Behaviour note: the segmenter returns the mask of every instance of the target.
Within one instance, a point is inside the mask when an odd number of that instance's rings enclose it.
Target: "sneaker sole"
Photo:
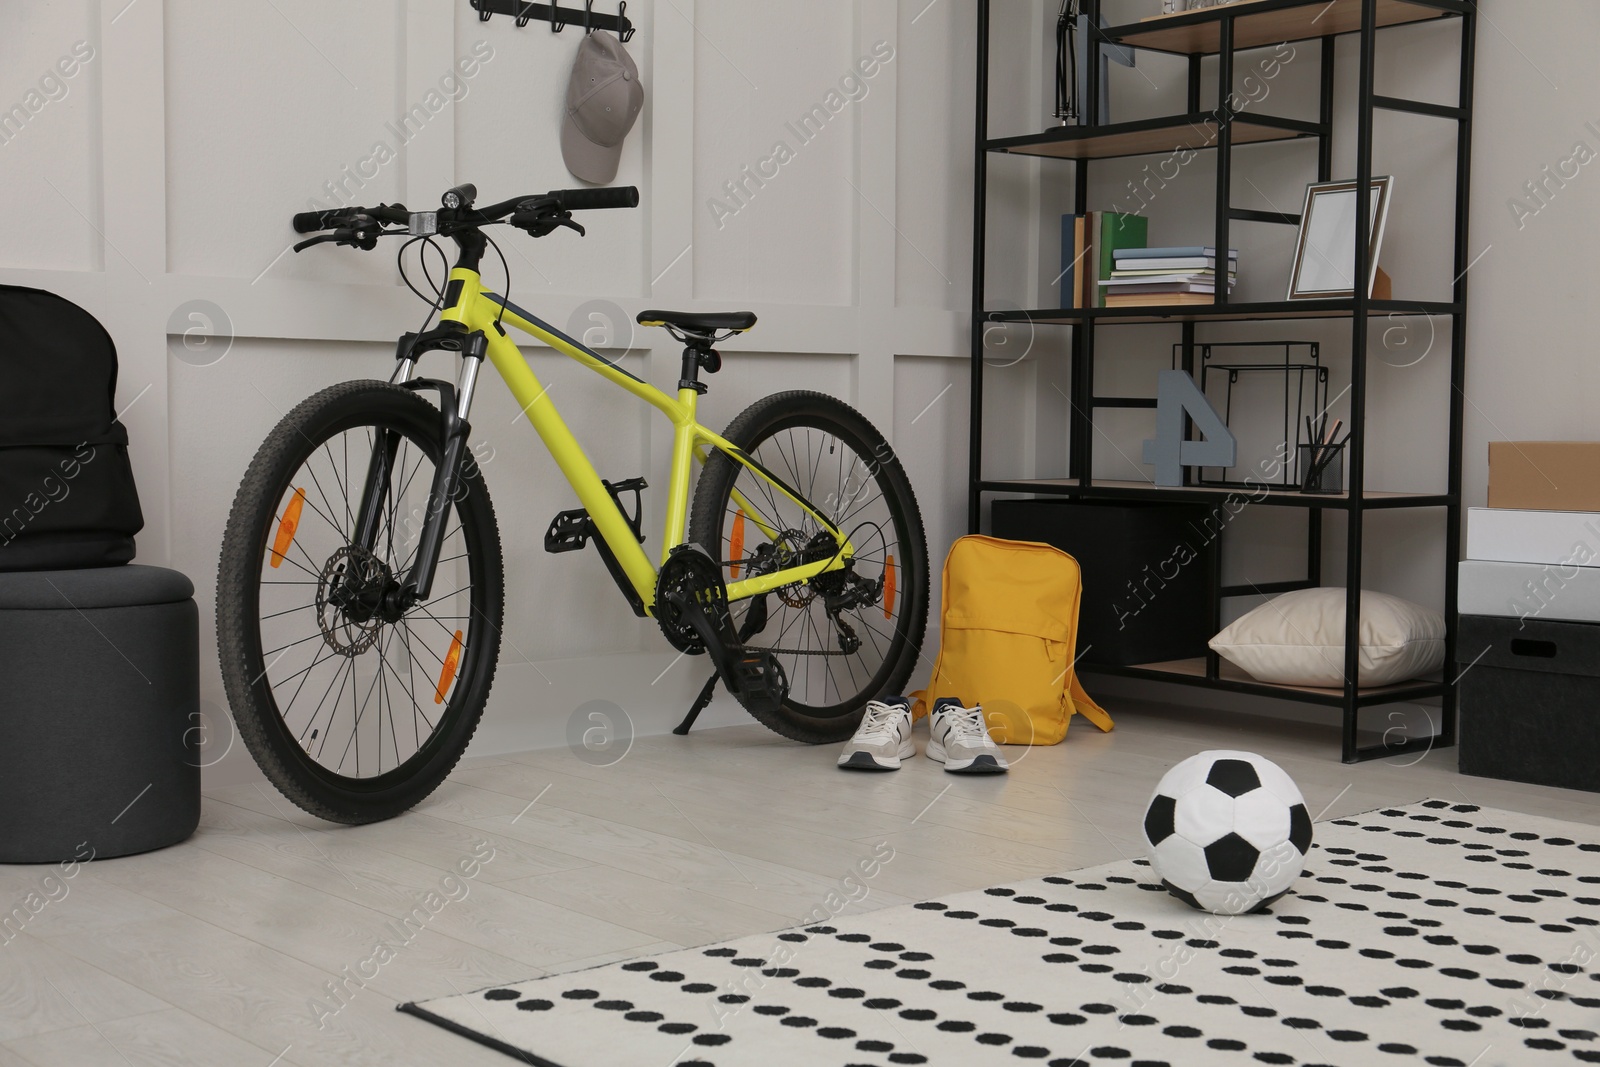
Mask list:
[[[840,759],[837,765],[843,769],[874,771],[891,771],[900,769],[903,759],[916,755],[914,747],[908,743],[898,756],[890,757],[879,757],[868,751],[860,750]]]
[[[942,745],[936,742],[930,742],[926,750],[926,756],[944,764],[945,772],[952,773],[981,774],[993,774],[1006,773],[1009,766],[991,754],[983,754],[964,760],[949,760]]]

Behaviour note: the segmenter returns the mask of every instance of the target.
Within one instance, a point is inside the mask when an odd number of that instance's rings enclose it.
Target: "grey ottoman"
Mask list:
[[[192,584],[183,574],[162,568],[129,565],[77,570],[0,573],[0,863],[52,863],[75,858],[120,856],[176,844],[193,834],[200,810],[198,659],[198,622]]]

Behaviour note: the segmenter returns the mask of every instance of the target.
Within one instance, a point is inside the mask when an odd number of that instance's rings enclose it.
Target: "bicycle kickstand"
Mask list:
[[[720,679],[719,675],[714,673],[705,684],[682,722],[671,733],[681,736],[688,733],[699,716],[710,703],[714,696],[716,686]]]
[[[671,731],[675,735],[682,736],[688,733],[699,716],[712,701],[720,675],[714,672],[701,690],[682,722]],[[741,645],[766,627],[767,613],[765,595],[753,600],[750,612],[738,634]]]

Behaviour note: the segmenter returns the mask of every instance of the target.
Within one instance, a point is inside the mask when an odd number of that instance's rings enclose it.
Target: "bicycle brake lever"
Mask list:
[[[322,234],[294,245],[294,251],[298,252],[315,245],[328,242],[371,250],[376,247],[378,237],[390,232],[401,233],[407,232],[402,230],[385,231],[380,223],[370,216],[355,216],[351,221],[351,225]]]
[[[573,229],[582,236],[586,234],[585,228],[580,224],[572,220],[569,213],[552,214],[542,211],[519,211],[510,217],[509,223],[537,238],[549,235],[558,225]]]

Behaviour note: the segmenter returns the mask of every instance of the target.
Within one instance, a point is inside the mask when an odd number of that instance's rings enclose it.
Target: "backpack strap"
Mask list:
[[[1110,732],[1114,727],[1113,721],[1107,712],[1096,703],[1086,692],[1078,679],[1075,670],[1071,675],[1069,695],[1075,712],[1083,715],[1103,732]]]

